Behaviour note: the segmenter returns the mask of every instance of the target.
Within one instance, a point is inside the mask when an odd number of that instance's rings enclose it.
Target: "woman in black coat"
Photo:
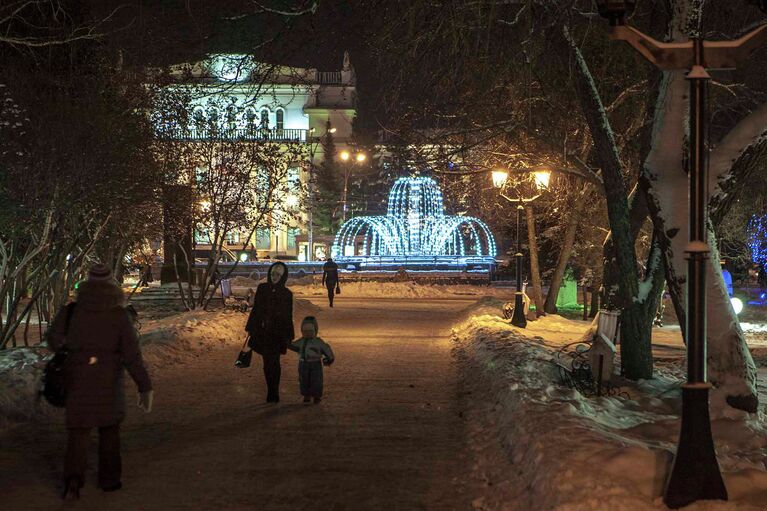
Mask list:
[[[329,306],[333,307],[334,296],[337,288],[339,287],[339,282],[338,265],[330,257],[323,266],[322,284],[326,286],[328,295]]]
[[[288,270],[284,263],[278,262],[271,265],[268,272],[267,283],[260,284],[257,288],[253,307],[248,319],[245,329],[250,335],[249,347],[262,356],[265,377],[268,391],[267,396],[267,403],[279,403],[279,387],[281,371],[280,362],[280,356],[286,353],[288,344],[294,339],[293,314],[293,294],[285,285],[288,275]]]

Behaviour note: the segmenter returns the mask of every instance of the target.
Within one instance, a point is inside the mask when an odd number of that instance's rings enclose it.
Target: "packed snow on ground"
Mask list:
[[[466,284],[455,284],[449,285],[420,283],[411,281],[404,282],[347,281],[342,280],[340,284],[342,297],[377,298],[444,298],[461,297],[476,298],[484,296],[491,296],[508,299],[513,297],[513,290],[508,289]],[[327,295],[327,289],[322,285],[320,280],[310,277],[299,279],[291,278],[286,285],[298,296],[318,297]],[[232,278],[232,287],[235,294],[244,296],[249,288],[255,289],[259,282],[254,280],[242,277]]]
[[[472,309],[454,329],[457,357],[468,383],[483,385],[485,406],[495,430],[519,474],[509,483],[516,488],[508,491],[516,496],[515,509],[536,509],[638,511],[664,508],[661,496],[676,444],[679,426],[681,370],[659,364],[655,379],[636,383],[622,381],[624,396],[586,398],[576,391],[559,384],[558,372],[552,361],[560,346],[580,339],[587,327],[586,323],[551,315],[529,323],[526,330],[517,329],[499,317],[494,302],[485,300]],[[750,415],[727,407],[716,391],[712,397],[712,422],[718,456],[729,492],[730,502],[703,502],[689,506],[689,510],[764,509],[767,505],[767,427],[762,413]]]
[[[151,373],[153,368],[164,365],[182,362],[190,358],[199,357],[217,347],[232,345],[232,364],[236,356],[237,346],[245,340],[244,326],[248,315],[229,310],[220,310],[213,312],[198,310],[140,323],[140,339],[143,357]],[[41,378],[45,365],[51,354],[44,345],[0,350],[0,429],[11,420],[29,420],[45,416],[53,410],[38,394],[41,387]],[[299,322],[302,317],[316,313],[319,309],[308,300],[296,299],[294,305],[294,316]]]

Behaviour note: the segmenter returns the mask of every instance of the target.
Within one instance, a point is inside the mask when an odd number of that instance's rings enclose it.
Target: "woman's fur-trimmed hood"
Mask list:
[[[125,298],[123,290],[115,283],[103,281],[84,281],[78,286],[76,303],[85,309],[97,311],[105,311],[124,306]]]

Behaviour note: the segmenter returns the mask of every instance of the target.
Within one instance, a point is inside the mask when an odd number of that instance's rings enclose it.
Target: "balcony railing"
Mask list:
[[[218,139],[227,140],[244,140],[276,142],[297,142],[306,143],[308,130],[304,129],[295,129],[257,128],[227,129],[184,129],[180,128],[160,130],[158,132],[158,137],[163,139],[184,140],[194,141],[197,140],[214,140]]]
[[[340,71],[332,71],[330,72],[318,71],[317,76],[319,83],[323,85],[340,85],[342,80],[342,75]]]

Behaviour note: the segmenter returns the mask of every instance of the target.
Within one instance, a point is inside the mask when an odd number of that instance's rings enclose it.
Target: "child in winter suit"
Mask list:
[[[299,354],[299,373],[300,391],[304,398],[304,402],[310,402],[313,397],[317,405],[321,400],[323,389],[323,365],[331,365],[334,361],[334,355],[330,346],[317,336],[318,330],[318,322],[312,315],[303,319],[301,326],[302,337],[288,345],[289,349]]]

